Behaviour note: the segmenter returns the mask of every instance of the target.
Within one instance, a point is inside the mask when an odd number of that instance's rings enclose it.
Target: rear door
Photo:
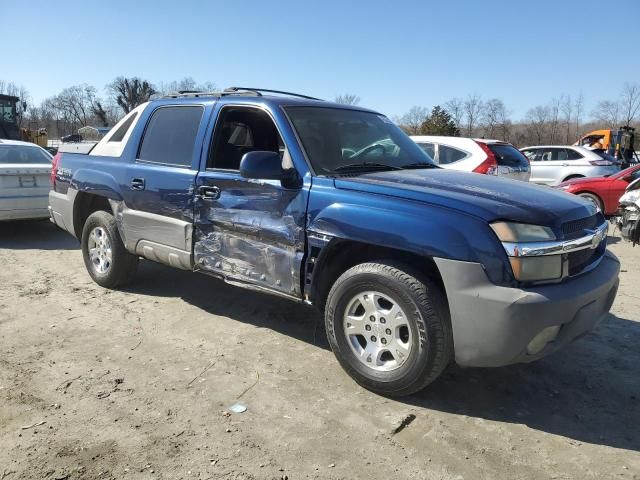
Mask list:
[[[529,159],[531,162],[531,181],[539,184],[554,185],[560,182],[562,177],[563,164],[567,163],[567,158],[566,150],[562,148],[552,147],[541,147],[536,149],[535,155],[530,156]]]
[[[51,156],[41,148],[36,146],[13,144],[0,144],[0,218],[27,218],[40,216],[48,217],[48,193],[50,188]]]
[[[128,165],[123,193],[124,203],[120,206],[125,235],[125,242],[129,250],[151,258],[157,257],[166,262],[169,254],[183,260],[178,266],[186,267],[191,255],[191,235],[193,223],[193,200],[202,142],[206,126],[205,105],[184,103],[179,105],[161,104],[154,109],[143,119],[145,126],[135,156],[135,160]]]

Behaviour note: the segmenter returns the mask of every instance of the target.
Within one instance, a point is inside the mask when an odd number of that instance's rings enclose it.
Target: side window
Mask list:
[[[435,145],[432,143],[421,142],[417,144],[419,145],[418,146],[433,159],[435,158]]]
[[[127,119],[117,130],[109,139],[108,142],[121,142],[125,136],[138,114],[137,111],[131,115]]]
[[[195,140],[204,111],[201,106],[173,106],[158,108],[152,115],[147,125],[140,147],[138,159],[151,162],[186,167],[190,168],[195,144]]]
[[[545,161],[550,161],[557,160],[558,158],[557,149],[544,149],[542,150],[541,151],[541,155],[540,160]]]
[[[527,150],[523,150],[522,152],[529,161],[535,161],[539,160],[539,156],[537,154],[537,150],[533,149],[529,149]]]
[[[566,153],[566,159],[569,160],[575,160],[583,158],[583,155],[582,155],[578,152],[572,149],[565,149]]]
[[[256,108],[240,107],[224,107],[220,113],[215,128],[214,137],[207,164],[207,168],[230,170],[239,170],[240,162],[244,154],[253,151],[269,151],[278,152],[282,155],[285,149],[284,144],[272,119],[265,111]]]
[[[468,156],[469,155],[465,152],[452,147],[440,144],[438,150],[438,162],[440,165],[453,163],[458,161]]]

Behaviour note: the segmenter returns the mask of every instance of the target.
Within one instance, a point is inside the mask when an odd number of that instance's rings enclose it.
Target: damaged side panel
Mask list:
[[[304,226],[306,199],[306,189],[284,189],[279,182],[269,181],[246,180],[232,174],[217,174],[217,179],[208,175],[205,181],[220,187],[221,197],[215,200],[197,198],[196,211],[194,252],[195,268],[210,272],[223,277],[229,281],[246,283],[296,297],[301,297],[301,270],[305,247]]]

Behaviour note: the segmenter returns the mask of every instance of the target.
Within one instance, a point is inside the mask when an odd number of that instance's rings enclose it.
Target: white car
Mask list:
[[[51,154],[42,148],[32,143],[10,140],[0,140],[0,221],[25,219],[48,218],[48,196],[50,188],[50,179],[52,159]]]
[[[519,180],[528,181],[530,176],[530,165],[525,156],[512,145],[506,142],[496,140],[441,136],[410,136],[440,167],[458,170],[506,177]]]
[[[522,152],[529,160],[531,164],[531,182],[553,186],[568,180],[585,177],[600,177],[613,175],[620,170],[615,160],[608,156],[601,155],[591,149],[579,146],[544,145],[522,148]]]

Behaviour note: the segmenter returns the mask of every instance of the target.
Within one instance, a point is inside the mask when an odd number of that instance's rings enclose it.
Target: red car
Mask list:
[[[587,177],[574,179],[563,182],[556,187],[561,189],[566,192],[578,195],[592,202],[606,215],[614,215],[619,205],[619,200],[628,185],[634,180],[640,178],[640,165],[635,165],[608,177]]]

